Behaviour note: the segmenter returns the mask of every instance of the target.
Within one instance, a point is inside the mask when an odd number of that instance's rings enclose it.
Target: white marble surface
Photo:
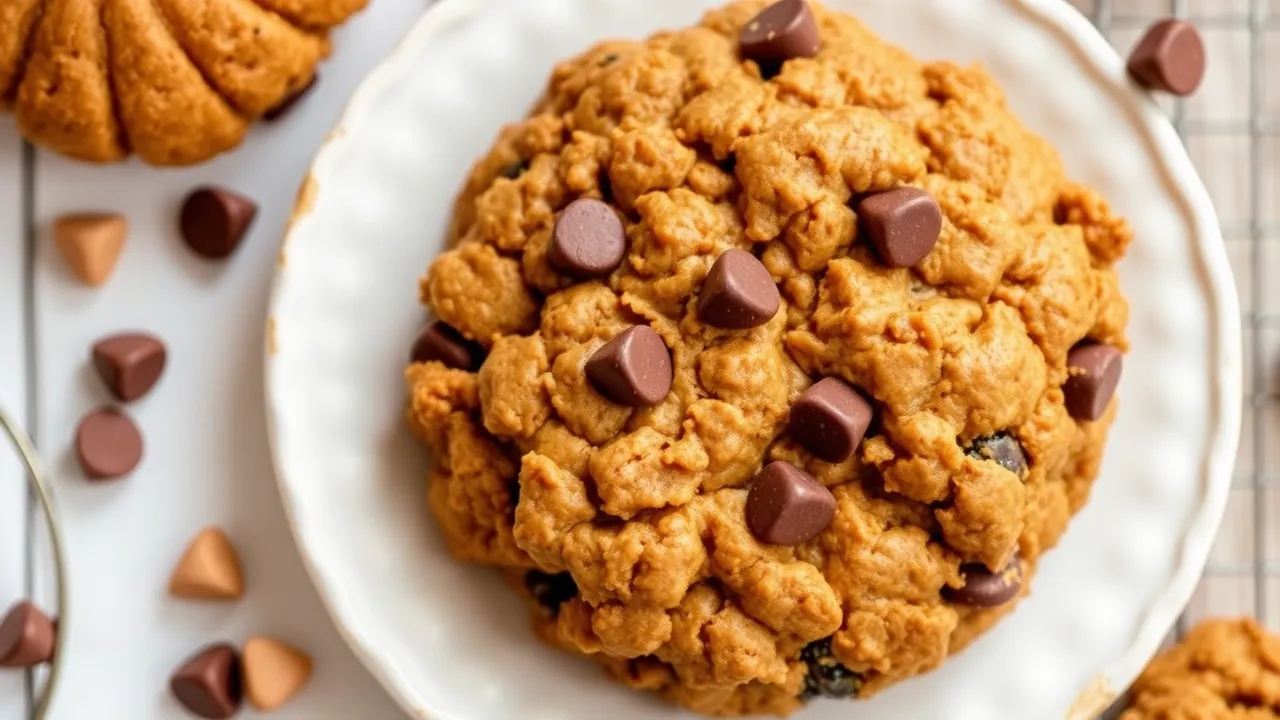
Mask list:
[[[23,149],[8,118],[0,118],[0,403],[28,423],[52,472],[64,520],[72,580],[64,682],[50,720],[186,718],[166,690],[170,671],[198,646],[216,640],[240,641],[257,632],[276,635],[311,651],[317,664],[315,678],[298,700],[271,717],[316,720],[379,720],[403,717],[342,643],[309,584],[285,524],[269,462],[262,416],[263,317],[279,238],[304,170],[359,79],[392,48],[428,0],[381,0],[341,31],[318,88],[282,122],[256,130],[240,150],[208,165],[183,171],[159,171],[135,164],[88,168],[39,151],[30,170],[31,194],[24,193]],[[169,340],[170,366],[154,393],[128,409],[146,435],[147,453],[141,468],[123,483],[91,485],[84,480],[67,451],[80,415],[108,399],[86,362],[89,345],[99,336],[127,329],[146,329]],[[202,262],[187,251],[175,232],[178,207],[186,191],[203,182],[222,184],[258,199],[263,209],[243,248],[226,264]],[[188,539],[209,523],[224,526],[243,552],[249,596],[235,605],[204,605],[172,600],[164,593],[169,572]],[[111,210],[125,213],[133,225],[130,240],[109,286],[89,291],[72,279],[51,245],[47,228],[64,211]],[[0,451],[0,606],[23,596],[27,566],[36,569],[35,597],[49,608],[53,601],[44,542],[26,557],[26,490],[8,447]],[[0,720],[28,717],[21,673],[0,672]],[[24,280],[28,250],[24,206],[35,228],[33,275]],[[27,317],[34,329],[34,368],[25,367]],[[28,380],[34,390],[34,408],[25,406]],[[23,299],[32,282],[34,303]]]
[[[9,120],[0,115],[0,405],[32,425],[53,472],[68,532],[73,585],[67,680],[52,720],[167,720],[187,717],[167,697],[165,686],[170,669],[201,643],[273,632],[310,650],[317,659],[317,677],[296,703],[270,717],[314,720],[391,720],[403,717],[340,641],[305,576],[283,519],[262,434],[260,328],[278,238],[302,172],[356,83],[394,44],[429,0],[375,0],[372,8],[342,31],[320,88],[281,124],[257,130],[243,149],[210,165],[183,171],[155,171],[134,164],[92,169],[36,152],[31,196],[24,194],[23,148]],[[1259,450],[1253,441],[1280,432],[1280,295],[1272,282],[1254,296],[1252,284],[1280,270],[1279,235],[1280,183],[1267,182],[1255,208],[1250,203],[1248,163],[1264,163],[1263,177],[1280,177],[1280,141],[1268,136],[1255,148],[1247,133],[1248,8],[1254,3],[1280,20],[1280,0],[1072,0],[1083,11],[1117,18],[1109,37],[1124,50],[1153,18],[1178,7],[1209,20],[1206,38],[1214,62],[1205,89],[1187,105],[1190,150],[1218,203],[1250,326],[1246,341],[1246,409],[1237,484],[1210,571],[1190,607],[1191,620],[1210,614],[1255,614],[1280,622],[1280,576],[1254,580],[1255,562],[1280,556],[1280,531],[1259,537],[1259,524],[1280,515],[1280,454]],[[89,343],[100,335],[131,327],[153,330],[172,339],[170,372],[153,395],[131,409],[149,441],[148,457],[136,477],[114,487],[88,486],[66,457],[68,443],[79,415],[106,398],[84,366]],[[222,183],[257,197],[265,209],[241,253],[225,267],[198,262],[184,251],[173,228],[176,207],[187,188],[206,182]],[[48,244],[47,223],[61,211],[96,209],[125,211],[136,227],[115,279],[103,292],[84,292],[70,279]],[[171,601],[163,594],[168,572],[186,540],[205,524],[223,524],[244,551],[250,596],[234,607],[201,606]],[[10,451],[0,445],[0,607],[26,594],[25,573],[34,569],[38,599],[51,604],[43,545],[28,556],[25,488]],[[28,718],[22,674],[0,671],[0,720]],[[1280,119],[1280,75],[1272,73],[1260,109],[1271,123]],[[37,232],[32,276],[27,278],[26,199]],[[25,365],[28,312],[36,335],[33,373]],[[1263,41],[1266,58],[1280,57],[1280,34],[1272,30]],[[25,302],[28,286],[34,289],[35,304]],[[1251,237],[1252,220],[1266,231]],[[36,402],[28,408],[28,379]],[[1215,121],[1230,131],[1200,126]]]

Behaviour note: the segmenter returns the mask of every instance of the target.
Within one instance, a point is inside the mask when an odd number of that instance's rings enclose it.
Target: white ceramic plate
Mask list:
[[[441,248],[452,199],[472,161],[488,148],[502,123],[522,117],[555,62],[608,36],[636,36],[693,22],[718,0],[445,0],[429,11],[401,48],[366,81],[314,166],[286,244],[269,323],[268,411],[281,490],[304,558],[337,623],[369,668],[413,715],[441,720],[625,720],[679,715],[651,698],[620,689],[591,665],[540,646],[529,633],[525,611],[492,573],[450,561],[424,507],[426,457],[401,426],[401,368],[409,341],[423,320],[414,282]],[[929,676],[904,684],[860,706],[818,701],[801,718],[1032,720],[1092,716],[1137,674],[1192,593],[1222,513],[1237,439],[1241,396],[1238,304],[1212,206],[1173,130],[1147,96],[1128,85],[1120,58],[1073,8],[1061,0],[828,0],[920,56],[982,62],[1002,81],[1019,115],[1059,147],[1073,176],[1099,188],[1136,227],[1139,238],[1122,267],[1123,286],[1132,302],[1132,356],[1127,360],[1120,415],[1094,499],[1041,568],[1029,600],[974,647]]]

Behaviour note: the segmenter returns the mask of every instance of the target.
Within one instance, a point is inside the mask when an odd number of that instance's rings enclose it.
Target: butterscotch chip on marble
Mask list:
[[[171,576],[168,590],[172,596],[185,599],[208,600],[234,600],[243,597],[245,589],[242,568],[238,553],[225,532],[214,526],[203,530],[193,538],[179,560]]]
[[[53,228],[54,243],[64,261],[73,274],[86,284],[95,287],[105,284],[115,267],[127,239],[129,227],[125,217],[118,214],[76,214],[62,216],[55,221]]]
[[[248,639],[243,650],[243,669],[245,694],[252,705],[260,711],[270,711],[280,708],[298,694],[311,678],[313,668],[311,658],[299,649],[273,638],[259,636]]]

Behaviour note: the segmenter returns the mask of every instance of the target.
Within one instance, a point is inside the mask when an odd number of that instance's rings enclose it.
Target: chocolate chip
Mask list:
[[[833,520],[836,503],[834,497],[828,489],[807,473],[790,463],[778,461],[768,464],[753,481],[749,489],[746,507],[747,522],[752,533],[762,542],[781,545],[795,545],[817,537]]]
[[[800,699],[806,702],[819,696],[838,699],[855,698],[862,687],[863,677],[842,664],[835,656],[831,648],[831,637],[810,643],[801,652],[801,659],[806,665],[806,673]]]
[[[128,402],[141,398],[152,389],[165,369],[167,357],[166,348],[162,341],[151,335],[140,333],[127,333],[108,337],[98,341],[92,348],[92,360],[97,371],[113,394],[121,401]]]
[[[223,259],[229,257],[238,247],[256,216],[258,208],[255,202],[246,197],[222,188],[207,187],[196,190],[186,199],[181,214],[181,232],[186,243],[196,254],[209,259]]]
[[[1203,40],[1194,26],[1185,20],[1166,19],[1153,25],[1134,49],[1128,61],[1128,71],[1133,78],[1146,87],[1184,96],[1192,94],[1200,85],[1206,72],[1206,55]]]
[[[941,210],[937,202],[929,193],[915,187],[903,187],[868,196],[859,203],[857,213],[864,229],[882,261],[887,266],[897,268],[910,267],[926,257],[938,241],[943,223]]]
[[[264,113],[263,119],[270,122],[278,120],[286,115],[306,96],[317,86],[319,78],[318,74],[313,74],[305,84],[288,94],[275,106]]]
[[[170,689],[177,700],[188,710],[199,717],[218,720],[232,717],[240,708],[243,696],[239,657],[234,647],[228,644],[216,644],[204,648],[184,662],[170,679]]]
[[[598,67],[607,67],[617,61],[621,57],[615,53],[609,53],[598,62]]]
[[[739,39],[744,57],[759,61],[783,61],[794,58],[811,57],[816,56],[822,47],[821,37],[816,20],[808,3],[803,0],[781,0],[766,8],[750,20],[741,30]]]
[[[530,165],[526,160],[520,159],[502,168],[499,172],[499,176],[512,180],[518,179],[522,175],[529,169]]]
[[[526,574],[525,581],[527,587],[537,603],[551,617],[556,617],[562,604],[578,595],[578,588],[571,574],[567,572],[552,575],[535,570],[531,570]]]
[[[1103,416],[1117,388],[1121,376],[1123,360],[1122,353],[1115,347],[1099,343],[1087,343],[1076,346],[1069,354],[1068,361],[1069,377],[1063,387],[1067,410],[1073,418],[1082,421],[1096,421]]]
[[[615,403],[635,407],[647,407],[661,402],[669,393],[673,378],[673,369],[669,350],[659,335],[649,326],[636,326],[620,333],[598,350],[585,365],[585,373],[597,391]]]
[[[850,457],[863,439],[874,414],[873,406],[862,394],[839,378],[827,377],[815,384],[803,393],[792,407],[790,415],[790,434],[816,457],[829,462],[842,462]]]
[[[698,313],[703,322],[714,327],[737,330],[757,327],[766,323],[777,313],[780,306],[780,297],[777,287],[765,266],[750,253],[737,249],[730,249],[722,254],[712,266],[698,297]]]
[[[559,272],[579,279],[583,279],[607,276],[621,264],[625,253],[626,243],[625,231],[618,216],[609,205],[599,200],[584,198],[573,202],[565,209],[555,224],[547,256],[552,267]]]
[[[49,661],[54,654],[56,643],[56,631],[53,621],[29,601],[21,601],[10,608],[0,625],[0,667],[11,668],[29,668]]]
[[[415,363],[437,361],[448,367],[461,370],[474,371],[478,370],[484,359],[483,349],[477,344],[467,339],[451,326],[443,322],[436,322],[423,329],[413,346],[410,360]]]
[[[960,569],[965,583],[963,587],[956,589],[948,587],[944,588],[944,594],[950,602],[962,605],[986,608],[1001,606],[1014,599],[1019,594],[1022,584],[1022,570],[1020,561],[1016,554],[1006,567],[998,572],[993,572],[984,565],[977,563],[962,565]]]
[[[90,413],[83,418],[77,428],[75,446],[78,459],[86,475],[93,480],[108,480],[123,477],[135,469],[143,456],[143,441],[139,430],[130,418],[122,413],[109,409],[100,409]]]
[[[1025,455],[1021,446],[1017,439],[1007,433],[998,433],[994,435],[977,438],[965,453],[971,457],[981,460],[992,461],[1021,478],[1025,478],[1028,467]]]

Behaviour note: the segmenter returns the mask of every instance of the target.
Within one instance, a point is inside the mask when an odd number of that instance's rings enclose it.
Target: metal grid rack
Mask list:
[[[1071,0],[1123,54],[1128,52],[1147,27],[1164,16],[1190,18],[1204,35],[1210,62],[1209,75],[1197,96],[1164,103],[1209,189],[1222,220],[1224,235],[1241,297],[1244,347],[1244,400],[1243,431],[1226,518],[1202,581],[1170,641],[1207,616],[1252,615],[1274,628],[1280,623],[1280,0]]]

